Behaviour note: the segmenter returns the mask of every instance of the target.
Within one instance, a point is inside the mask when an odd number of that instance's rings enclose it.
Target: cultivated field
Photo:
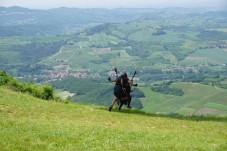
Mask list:
[[[184,95],[182,96],[165,95],[163,94],[151,91],[150,88],[141,88],[145,95],[145,98],[142,98],[142,103],[144,107],[143,111],[151,112],[172,113],[177,113],[185,115],[201,114],[206,115],[214,115],[218,115],[222,116],[227,114],[227,101],[226,103],[227,97],[227,90],[211,86],[207,86],[199,84],[193,83],[175,83],[171,86],[173,87],[180,88],[184,90]],[[213,109],[217,109],[215,113]],[[206,107],[206,110],[203,109],[203,107]]]

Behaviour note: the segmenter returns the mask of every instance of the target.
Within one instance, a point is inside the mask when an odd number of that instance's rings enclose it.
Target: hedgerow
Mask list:
[[[34,96],[35,97],[47,100],[54,99],[53,92],[53,87],[47,84],[37,84],[21,82],[17,80],[8,74],[4,70],[0,70],[0,86],[4,85],[13,90],[16,91],[24,93],[28,93]]]

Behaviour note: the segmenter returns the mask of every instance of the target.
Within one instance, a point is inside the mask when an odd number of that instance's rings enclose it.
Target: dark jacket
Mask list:
[[[116,81],[116,83],[114,89],[114,95],[118,98],[120,99],[127,95],[129,92],[128,90],[129,86],[128,80],[130,80],[126,77],[118,77]]]

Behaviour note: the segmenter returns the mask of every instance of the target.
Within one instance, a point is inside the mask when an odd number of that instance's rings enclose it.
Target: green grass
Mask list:
[[[107,47],[110,45],[107,43],[118,44],[119,42],[123,42],[123,41],[113,36],[104,34],[105,33],[97,33],[91,36],[89,36],[89,43],[88,41],[89,46],[95,45],[104,46],[102,47]]]
[[[0,43],[1,47],[7,47],[13,45],[20,45],[29,44],[31,42],[31,38],[33,37],[18,36],[14,36],[12,37],[7,37],[1,38]]]
[[[21,58],[20,52],[16,51],[12,51],[8,50],[9,51],[5,50],[7,51],[0,51],[1,61],[2,64],[9,64],[9,61],[11,65],[14,64],[20,64],[22,59]]]
[[[186,83],[182,82],[180,83],[174,83],[171,87],[180,88],[184,91],[184,95],[182,96],[165,95],[163,94],[151,91],[151,89],[147,87],[142,87],[141,89],[144,93],[146,98],[142,98],[142,103],[144,107],[144,111],[148,112],[152,112],[171,113],[171,112],[178,113],[185,115],[191,115],[195,113],[203,107],[207,107],[207,103],[209,102],[214,104],[218,104],[222,107],[221,109],[216,106],[209,105],[210,108],[219,109],[221,111],[217,113],[226,115],[227,113],[227,112],[222,109],[227,107],[227,101],[226,103],[227,95],[226,97],[227,90],[215,87],[200,84]],[[203,114],[214,114],[211,110],[211,112],[208,111]]]
[[[217,48],[212,48],[214,49],[202,49],[198,50],[194,53],[188,56],[183,62],[193,63],[194,62],[200,63],[202,62],[206,62],[218,64],[222,64],[226,63],[226,60],[227,52]]]
[[[193,120],[193,118],[173,118],[166,116],[161,116],[149,114],[136,110],[129,110],[123,109],[121,113],[115,109],[111,113],[104,107],[93,106],[77,104],[65,104],[60,102],[46,101],[34,98],[28,95],[17,93],[1,87],[0,92],[0,142],[1,150],[68,150],[135,150],[141,150],[145,151],[156,150],[188,150],[227,150],[226,141],[226,122],[221,120]]]
[[[56,90],[55,93],[55,95],[61,98],[66,99],[69,97],[71,97],[75,95],[74,93],[71,93],[67,91]]]
[[[170,61],[171,63],[176,64],[177,63],[177,59],[176,58],[171,52],[167,51],[153,51],[155,52],[151,53],[149,59],[151,59],[151,60],[155,58],[162,57],[165,59]]]
[[[215,103],[209,102],[208,103],[204,105],[207,107],[209,107],[213,108],[227,111],[227,106]]]
[[[178,110],[178,113],[182,115],[186,115],[184,116],[188,115],[192,115],[195,111],[195,109],[189,108],[180,108],[182,109]]]

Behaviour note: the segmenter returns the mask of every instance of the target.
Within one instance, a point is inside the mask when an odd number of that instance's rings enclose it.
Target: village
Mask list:
[[[91,74],[85,71],[84,72],[80,71],[73,72],[71,68],[69,66],[65,65],[57,65],[59,66],[55,66],[53,70],[42,70],[42,73],[39,75],[34,75],[36,81],[36,79],[42,79],[47,82],[51,81],[60,80],[61,80],[68,77],[83,78],[91,78],[100,77],[100,74],[98,73]]]

